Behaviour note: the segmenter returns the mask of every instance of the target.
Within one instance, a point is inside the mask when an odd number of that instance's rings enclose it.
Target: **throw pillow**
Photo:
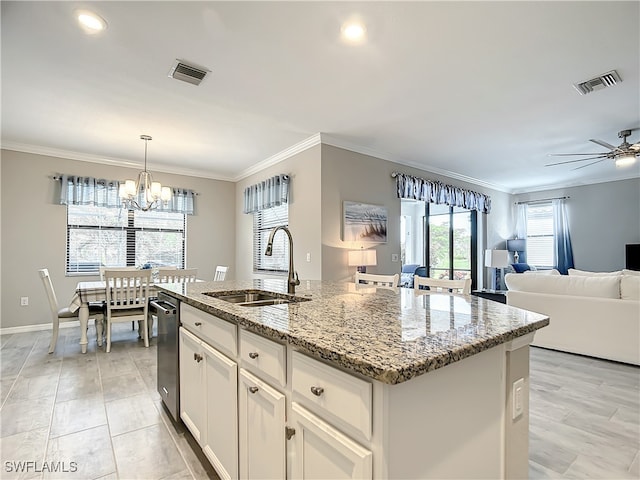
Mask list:
[[[621,279],[620,289],[621,291],[621,299],[626,300],[640,300],[640,276],[636,275],[623,275]]]
[[[531,270],[530,266],[526,263],[513,263],[511,265],[517,274],[518,273],[522,273],[526,271]]]
[[[548,270],[530,270],[522,272],[525,274],[544,275],[560,275],[560,272],[556,269],[550,269]]]
[[[640,271],[635,270],[623,269],[622,272],[623,275],[627,275],[640,276]]]
[[[568,269],[568,275],[579,276],[617,276],[622,274],[622,271],[602,272],[596,272],[586,271],[575,269]]]

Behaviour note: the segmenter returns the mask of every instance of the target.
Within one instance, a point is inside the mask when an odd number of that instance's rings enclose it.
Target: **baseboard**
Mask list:
[[[0,335],[32,332],[46,330],[53,330],[53,323],[47,323],[45,324],[28,325],[26,326],[10,327],[0,328]],[[60,323],[59,328],[80,328],[80,322],[76,320],[72,321]]]

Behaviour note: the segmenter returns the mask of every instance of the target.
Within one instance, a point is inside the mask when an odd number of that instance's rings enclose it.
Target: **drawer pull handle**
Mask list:
[[[285,430],[286,439],[289,440],[295,435],[295,429],[291,427],[287,426],[286,425]]]
[[[254,352],[250,352],[249,354],[249,358],[254,359],[258,358],[259,354],[260,353]]]
[[[199,363],[200,362],[203,360],[203,356],[197,353],[194,353],[194,360]]]
[[[321,396],[323,393],[325,388],[321,387],[312,386],[311,385],[310,390],[313,394],[317,396]]]
[[[249,388],[249,392],[253,394],[257,393],[259,389],[258,387],[254,386],[250,387]]]
[[[202,322],[195,322],[195,326],[199,327],[200,326],[202,325]]]

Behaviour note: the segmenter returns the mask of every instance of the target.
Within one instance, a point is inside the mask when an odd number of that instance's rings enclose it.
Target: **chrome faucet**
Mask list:
[[[287,234],[289,242],[289,258],[288,281],[288,294],[295,294],[295,287],[300,284],[297,273],[294,271],[293,254],[293,241],[291,233],[287,227],[283,226],[277,226],[271,231],[265,252],[265,256],[272,256],[273,241],[275,234],[278,230],[283,230]]]

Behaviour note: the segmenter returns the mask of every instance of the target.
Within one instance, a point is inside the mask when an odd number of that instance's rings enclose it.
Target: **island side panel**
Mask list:
[[[505,472],[506,478],[528,478],[529,418],[529,410],[530,366],[529,362],[530,356],[530,349],[529,344],[513,349],[515,342],[505,345],[506,351],[506,366],[505,429],[506,454],[505,459]],[[522,413],[518,415],[514,414],[514,384],[522,379],[520,398]]]
[[[505,358],[505,348],[501,345],[398,385],[386,385],[385,406],[387,417],[384,422],[388,432],[383,441],[387,454],[386,472],[379,472],[382,478],[454,478],[459,479],[504,478],[505,453],[504,448],[504,418],[506,365]]]

